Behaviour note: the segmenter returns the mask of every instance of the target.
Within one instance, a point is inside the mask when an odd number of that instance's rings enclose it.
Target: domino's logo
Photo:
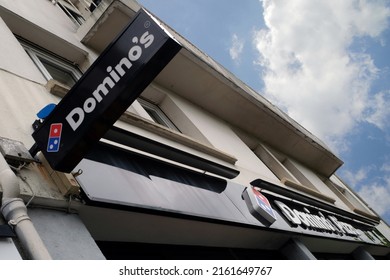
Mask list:
[[[58,152],[59,150],[61,137],[62,129],[62,123],[54,123],[50,125],[50,130],[48,139],[47,152]]]
[[[252,189],[253,193],[254,193],[257,204],[265,211],[270,215],[274,216],[274,213],[269,201],[268,200],[266,197],[257,190],[253,188]]]
[[[269,201],[260,191],[255,188],[251,186],[252,187],[245,188],[242,195],[243,199],[244,199],[251,214],[259,220],[262,224],[269,226],[276,221],[276,215]]]

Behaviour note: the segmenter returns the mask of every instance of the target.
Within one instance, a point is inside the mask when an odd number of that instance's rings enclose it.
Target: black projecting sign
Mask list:
[[[100,139],[131,104],[153,80],[158,74],[181,49],[181,45],[168,34],[153,17],[141,9],[135,16],[133,20],[122,32],[104,51],[56,107],[43,123],[32,135],[36,143],[37,149],[41,150],[53,169],[64,172],[71,172],[76,165],[80,162],[90,147]]]

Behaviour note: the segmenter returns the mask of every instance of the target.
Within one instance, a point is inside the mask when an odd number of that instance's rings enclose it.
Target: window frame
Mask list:
[[[166,115],[157,104],[155,104],[147,100],[142,98],[138,98],[137,100],[149,116],[155,123],[163,126],[178,132],[180,132],[180,131],[175,125]],[[148,112],[151,111],[156,115],[157,115],[157,118],[150,113]]]
[[[293,161],[286,156],[280,154],[273,150],[269,147],[261,143],[259,143],[253,151],[256,155],[280,181],[283,185],[293,189],[315,197],[327,202],[331,204],[335,204],[336,200],[333,198],[319,191],[315,185],[311,183],[301,171],[294,165]]]
[[[74,84],[80,79],[83,74],[76,64],[70,62],[46,50],[37,47],[23,40],[19,39],[20,43],[39,70],[47,81],[51,80],[55,80],[63,84],[54,78],[43,64],[42,60],[46,60],[46,63],[52,64],[58,69],[63,72],[69,74],[73,78]],[[64,84],[66,86],[70,86],[65,84]]]
[[[63,0],[57,0],[57,2],[56,3],[61,10],[76,24],[79,26],[80,26],[86,21],[84,17],[79,10],[72,2]]]
[[[379,218],[373,210],[366,204],[364,202],[344,181],[335,174],[332,175],[332,176],[323,180],[328,187],[349,207],[352,211],[360,215],[376,220],[380,219]]]

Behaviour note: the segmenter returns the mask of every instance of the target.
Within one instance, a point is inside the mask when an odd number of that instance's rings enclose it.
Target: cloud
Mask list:
[[[378,76],[379,71],[370,55],[361,51],[351,51],[356,38],[367,39],[377,38],[387,28],[390,10],[383,1],[353,0],[334,1],[288,0],[280,1],[262,0],[266,28],[257,31],[253,39],[259,55],[257,62],[263,69],[262,77],[265,85],[264,92],[265,96],[288,113],[293,118],[310,131],[334,148],[342,143],[345,137],[361,122],[368,122],[382,128],[386,125],[385,120],[389,115],[390,98],[388,91],[374,94],[370,92],[372,83]]]
[[[244,41],[239,39],[237,35],[238,34],[233,34],[232,37],[232,42],[229,52],[231,59],[237,63],[241,62],[240,61],[240,57],[244,47]]]
[[[377,166],[373,165],[361,168],[355,172],[348,170],[342,171],[342,176],[351,188],[352,187],[366,203],[372,207],[380,216],[388,222],[390,222],[390,203],[389,205],[390,197],[390,162],[385,162],[378,168]]]
[[[390,191],[390,162],[384,162],[380,167],[373,165],[367,167],[363,167],[354,172],[350,170],[345,170],[341,172],[341,174],[347,184],[357,192],[360,197],[386,221],[390,224],[390,209],[389,205]]]
[[[360,196],[381,216],[386,217],[384,216],[390,217],[390,207],[389,203],[390,195],[390,177],[386,177],[382,183],[376,183],[362,186],[358,192],[359,196]]]
[[[390,163],[385,163],[381,166],[380,170],[384,172],[388,172],[390,175]]]
[[[367,167],[365,168],[361,168],[355,173],[349,170],[345,170],[343,173],[343,177],[349,184],[352,188],[357,188],[358,185],[367,178],[369,173],[372,168],[371,167]]]
[[[390,118],[390,91],[380,92],[374,96],[373,97],[369,102],[367,105],[368,108],[367,121],[375,125],[381,129],[383,130],[390,126],[389,120]]]

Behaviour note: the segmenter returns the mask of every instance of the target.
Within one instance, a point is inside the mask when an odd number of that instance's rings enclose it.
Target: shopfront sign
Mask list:
[[[243,197],[246,203],[251,214],[261,221],[269,225],[276,221],[276,216],[269,201],[260,191],[253,187],[250,187],[245,189],[243,193]]]
[[[43,154],[53,169],[64,172],[71,172],[89,150],[92,145],[98,141],[159,73],[180,50],[181,46],[154,18],[145,11],[141,9],[135,16],[133,20],[99,57],[44,121],[32,135],[38,148]]]
[[[339,221],[335,216],[331,215],[325,215],[320,211],[316,214],[310,212],[308,208],[304,207],[302,212],[297,209],[291,208],[284,203],[280,201],[275,200],[274,202],[281,211],[281,212],[291,224],[293,226],[301,226],[307,229],[321,230],[326,232],[339,234],[343,234],[356,237],[360,235],[358,231],[350,224],[345,222]]]

